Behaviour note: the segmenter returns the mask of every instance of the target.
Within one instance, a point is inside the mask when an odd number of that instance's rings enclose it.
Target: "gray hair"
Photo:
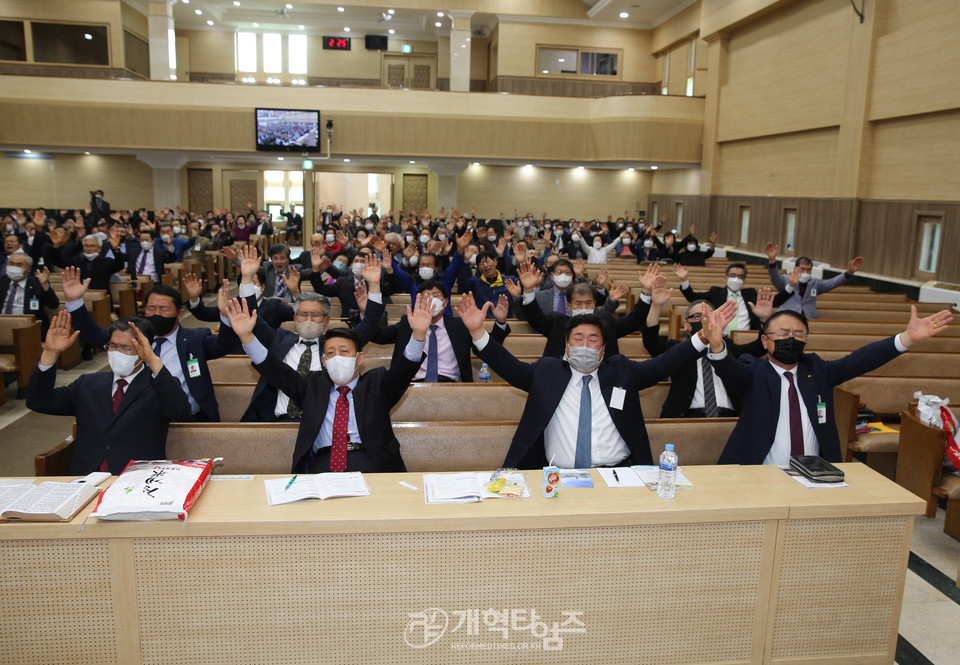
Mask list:
[[[18,249],[9,256],[22,255],[26,258],[28,265],[27,271],[32,270],[34,261],[32,257],[26,252],[21,249]]]
[[[89,239],[95,241],[98,247],[102,247],[103,239],[99,233],[95,233],[87,235],[81,240],[81,244]]]
[[[712,305],[706,300],[702,299],[698,299],[690,303],[685,311],[684,318],[689,317],[694,307],[699,304],[704,304],[709,305],[712,309]]]
[[[314,291],[308,291],[300,294],[293,302],[291,306],[294,312],[298,313],[300,303],[305,302],[317,302],[321,304],[322,313],[325,317],[329,315],[331,307],[329,299],[325,296]]]

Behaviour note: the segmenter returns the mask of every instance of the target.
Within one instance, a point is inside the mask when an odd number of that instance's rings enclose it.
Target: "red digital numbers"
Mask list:
[[[324,49],[333,50],[351,50],[351,42],[350,38],[332,37],[324,37]]]

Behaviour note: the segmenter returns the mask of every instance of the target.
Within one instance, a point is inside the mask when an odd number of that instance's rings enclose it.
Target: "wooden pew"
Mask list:
[[[867,375],[855,378],[841,385],[846,390],[859,394],[868,407],[876,413],[879,420],[894,419],[914,398],[915,391],[921,391],[925,394],[934,394],[944,398],[950,398],[951,403],[960,402],[960,378],[950,377],[895,377]]]
[[[209,457],[223,457],[223,461],[214,467],[214,473],[219,475],[240,474],[278,474],[290,472],[299,423],[171,423],[167,437],[166,450],[168,459],[193,459]]]
[[[895,476],[896,468],[899,433],[891,433],[881,432],[861,434],[856,433],[860,400],[860,395],[836,386],[834,392],[835,415],[844,463],[854,461],[854,453],[864,454],[866,464],[875,470],[893,480]]]
[[[942,429],[926,425],[911,411],[907,410],[901,413],[901,423],[899,455],[896,471],[896,482],[927,502],[926,517],[935,517],[938,499],[945,498],[947,503],[944,532],[960,540],[960,477],[943,473],[943,464],[946,436]]]
[[[17,396],[20,400],[25,397],[30,376],[42,353],[41,325],[33,315],[0,315],[0,374],[15,373],[18,386]],[[5,383],[0,391],[0,405],[6,402]]]
[[[239,423],[249,405],[255,388],[255,383],[239,383],[213,383],[214,392],[220,412],[221,422],[228,423]]]
[[[256,384],[259,379],[259,374],[253,366],[249,358],[245,355],[228,355],[216,359],[210,360],[207,364],[211,380],[214,384],[221,383],[241,383]]]
[[[851,352],[867,344],[885,339],[893,335],[861,333],[856,331],[857,322],[849,322],[849,332],[834,332],[824,333],[811,331],[805,346],[806,352],[840,351]],[[921,352],[944,353],[960,353],[960,337],[939,335],[920,341],[911,347],[910,355]],[[744,344],[756,339],[757,331],[734,331],[732,338],[737,344]],[[906,326],[905,322],[900,325],[899,333],[903,331]]]

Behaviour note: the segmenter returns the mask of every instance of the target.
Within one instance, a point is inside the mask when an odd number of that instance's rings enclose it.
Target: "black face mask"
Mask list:
[[[802,358],[804,354],[805,342],[790,337],[785,339],[778,339],[774,341],[774,349],[772,356],[774,359],[786,365],[792,365],[798,363]]]
[[[156,336],[162,337],[170,333],[174,328],[177,322],[177,317],[166,317],[158,315],[153,315],[145,318],[153,325]]]
[[[694,322],[690,321],[692,322],[687,322],[690,324],[691,330],[690,336],[692,337],[698,334],[702,329],[702,321],[698,321]]]

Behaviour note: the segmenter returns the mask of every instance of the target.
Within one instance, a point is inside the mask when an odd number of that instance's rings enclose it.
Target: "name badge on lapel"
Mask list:
[[[820,395],[818,395],[817,406],[817,416],[819,424],[826,424],[827,421],[826,416],[826,403],[820,399]]]
[[[613,387],[609,407],[614,409],[621,410],[623,409],[624,401],[626,393],[625,390],[619,387]]]
[[[198,359],[193,358],[192,354],[191,354],[186,364],[187,366],[189,378],[197,378],[201,376],[201,372],[199,367],[199,363]]]
[[[29,301],[29,311],[39,311],[40,305],[38,298],[31,298]]]
[[[817,296],[817,289],[818,288],[815,287],[811,288],[810,293],[811,297],[816,298]]]

